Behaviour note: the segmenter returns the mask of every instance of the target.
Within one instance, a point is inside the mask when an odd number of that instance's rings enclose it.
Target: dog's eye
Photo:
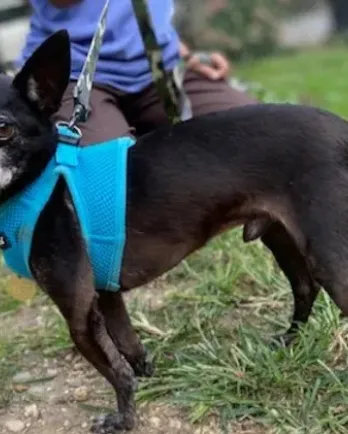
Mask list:
[[[0,121],[0,141],[2,141],[10,139],[14,133],[14,126],[4,121]]]

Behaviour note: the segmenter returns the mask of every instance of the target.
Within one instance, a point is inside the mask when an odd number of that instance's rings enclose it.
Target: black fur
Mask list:
[[[73,340],[80,351],[116,389],[118,412],[96,422],[93,430],[101,432],[133,428],[135,421],[134,391],[135,375],[151,375],[152,369],[144,349],[132,327],[122,299],[122,292],[147,283],[173,267],[189,254],[202,246],[212,237],[234,226],[243,225],[245,242],[260,238],[271,251],[291,284],[295,303],[292,323],[283,340],[286,344],[290,342],[300,324],[306,322],[320,286],[324,287],[344,313],[348,315],[348,263],[348,124],[340,118],[322,110],[304,106],[270,104],[249,106],[206,116],[142,136],[129,152],[127,195],[127,237],[121,273],[121,292],[114,294],[95,290],[89,261],[77,219],[64,180],[60,181],[40,218],[34,234],[30,262],[34,277],[57,305],[66,319]],[[56,148],[56,137],[49,118],[58,108],[69,77],[70,64],[68,36],[60,31],[43,44],[19,73],[12,83],[6,78],[0,78],[0,119],[14,127],[14,133],[8,140],[0,141],[0,199],[2,203],[40,174]]]

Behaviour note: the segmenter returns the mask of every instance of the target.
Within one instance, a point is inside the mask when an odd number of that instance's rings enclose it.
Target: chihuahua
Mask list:
[[[244,242],[260,239],[271,252],[290,283],[294,298],[294,311],[291,324],[282,341],[289,344],[299,326],[307,321],[320,287],[325,289],[344,314],[348,314],[348,243],[348,123],[333,114],[311,107],[286,104],[256,104],[204,116],[144,135],[128,150],[126,216],[126,241],[123,253],[119,292],[96,290],[86,245],[66,182],[61,177],[38,219],[34,232],[29,260],[33,278],[59,308],[67,323],[71,337],[79,351],[114,387],[117,400],[117,411],[95,421],[94,432],[105,433],[134,428],[136,413],[134,399],[136,376],[151,375],[152,367],[145,350],[132,326],[122,298],[123,292],[147,283],[171,269],[187,256],[203,246],[213,237],[233,227],[242,226]],[[40,46],[13,79],[5,76],[0,77],[0,206],[4,204],[28,186],[40,176],[55,153],[57,146],[57,132],[51,118],[59,108],[70,74],[70,42],[66,31],[59,31],[49,38]]]

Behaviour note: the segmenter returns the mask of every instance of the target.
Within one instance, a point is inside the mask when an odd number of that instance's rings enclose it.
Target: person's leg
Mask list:
[[[188,71],[185,78],[184,87],[192,105],[193,116],[197,116],[223,110],[229,109],[234,107],[257,103],[257,100],[246,93],[231,87],[226,81],[211,81],[193,72]],[[132,95],[128,95],[120,100],[120,106],[129,123],[136,128],[137,134],[140,135],[164,125],[169,125],[170,123],[164,111],[163,104],[158,96],[156,88],[152,85],[140,93]]]
[[[130,127],[118,106],[117,98],[114,92],[105,88],[93,88],[91,95],[91,112],[87,122],[78,124],[82,132],[82,145],[86,145],[105,141],[126,135],[131,135],[130,131]],[[70,83],[64,96],[60,110],[54,117],[53,121],[69,121],[73,113],[73,88],[76,83]]]
[[[225,80],[211,81],[196,73],[188,71],[185,78],[184,85],[185,90],[192,104],[193,116],[197,116],[229,109],[240,106],[257,103],[258,101],[246,93],[231,87]]]

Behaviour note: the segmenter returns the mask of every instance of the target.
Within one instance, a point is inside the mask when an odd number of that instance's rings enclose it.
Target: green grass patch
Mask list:
[[[154,377],[143,382],[137,398],[141,401],[164,400],[186,408],[192,421],[198,421],[208,415],[220,414],[222,426],[233,420],[253,420],[267,427],[272,427],[283,432],[348,432],[348,420],[343,410],[348,404],[348,378],[341,365],[348,355],[345,347],[338,345],[338,336],[345,336],[347,325],[339,323],[338,312],[326,296],[320,297],[310,322],[302,331],[298,343],[289,349],[271,350],[269,345],[272,334],[284,331],[289,323],[292,302],[285,282],[270,257],[259,243],[242,248],[241,233],[237,230],[215,240],[207,247],[193,256],[167,277],[172,286],[176,280],[180,287],[185,276],[191,283],[189,287],[171,295],[165,306],[155,311],[142,312],[141,317],[146,329],[160,330],[160,334],[143,333],[143,339],[156,359],[157,372]],[[133,313],[136,320],[139,306],[134,305]]]
[[[244,79],[261,84],[269,93],[272,98],[292,102],[298,101],[311,104],[325,108],[343,116],[348,116],[348,82],[346,78],[348,71],[347,46],[341,46],[300,52],[296,54],[264,59],[258,62],[240,65],[238,72]]]
[[[8,294],[6,290],[2,288],[1,290],[0,288],[0,314],[5,313],[16,310],[22,303],[17,300],[16,300],[9,294]]]
[[[0,340],[0,410],[10,404],[12,395],[11,380],[12,376],[16,370],[16,366],[14,361],[15,345],[7,340],[2,338]]]

